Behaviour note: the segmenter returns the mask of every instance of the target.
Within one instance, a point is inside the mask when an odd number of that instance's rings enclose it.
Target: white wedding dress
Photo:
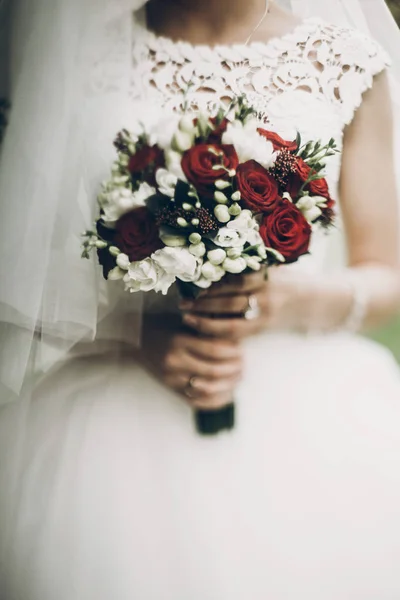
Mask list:
[[[209,439],[195,433],[192,411],[179,396],[165,388],[137,363],[127,345],[102,341],[78,347],[39,381],[24,425],[27,439],[21,458],[23,479],[12,497],[6,472],[15,457],[9,454],[14,438],[16,405],[5,406],[0,413],[0,531],[10,537],[8,556],[0,584],[0,600],[399,600],[400,592],[400,371],[387,350],[361,337],[347,334],[311,335],[266,332],[245,342],[245,376],[237,391],[237,429]],[[210,48],[193,46],[156,37],[139,23],[133,47],[132,76],[132,111],[179,109],[189,80],[192,84],[187,97],[190,106],[211,108],[219,99],[245,92],[261,118],[287,138],[299,130],[304,140],[335,138],[341,148],[342,135],[377,73],[386,67],[387,60],[380,47],[362,35],[309,18],[289,34],[263,44]],[[319,271],[332,268],[337,238],[318,236],[311,254],[291,268]],[[329,182],[336,197],[341,155],[336,156],[328,167]],[[13,503],[13,523],[4,522],[4,503]]]

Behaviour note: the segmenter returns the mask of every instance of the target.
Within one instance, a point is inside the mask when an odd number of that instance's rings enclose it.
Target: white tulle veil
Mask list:
[[[113,154],[112,139],[118,129],[129,124],[133,116],[129,96],[130,45],[132,38],[132,13],[146,2],[138,0],[14,0],[11,57],[11,118],[2,150],[0,169],[0,365],[0,399],[4,402],[20,394],[30,365],[48,366],[80,340],[92,340],[96,334],[123,339],[134,343],[138,341],[141,306],[141,297],[128,297],[123,309],[134,317],[129,330],[112,320],[113,297],[112,286],[106,286],[99,276],[95,259],[86,262],[79,257],[80,233],[89,226],[94,216],[96,191],[101,180],[107,174]],[[303,16],[318,15],[329,21],[344,23],[371,33],[389,52],[394,60],[394,72],[400,81],[400,34],[383,0],[281,0],[282,4]]]

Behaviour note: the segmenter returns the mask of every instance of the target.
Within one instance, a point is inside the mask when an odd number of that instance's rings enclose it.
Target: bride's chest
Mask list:
[[[316,69],[315,64],[306,58],[303,51],[295,44],[284,52],[278,47],[259,46],[214,49],[186,45],[165,47],[158,39],[154,45],[138,46],[134,52],[131,91],[132,99],[147,110],[181,111],[186,110],[202,110],[213,113],[223,104],[229,106],[230,101],[237,96],[245,96],[262,121],[286,138],[295,137],[298,132],[305,140],[320,139],[325,142],[333,137],[341,146],[343,127],[343,118],[334,81],[333,68]]]

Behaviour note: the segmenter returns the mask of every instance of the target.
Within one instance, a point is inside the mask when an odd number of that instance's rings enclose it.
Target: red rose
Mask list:
[[[280,199],[273,213],[265,216],[260,227],[260,234],[266,246],[275,249],[283,255],[288,263],[295,262],[299,257],[308,252],[311,235],[311,227],[302,214],[290,201]]]
[[[293,199],[296,199],[302,186],[313,173],[313,171],[309,165],[301,158],[297,158],[296,165],[296,172],[291,174],[288,181],[287,190]],[[310,195],[318,195],[330,200],[330,196],[327,182],[323,177],[309,182],[304,189],[310,193]]]
[[[307,163],[301,158],[297,158],[296,165],[296,171],[290,174],[286,190],[294,200],[298,197],[301,188],[310,175],[311,169]]]
[[[277,133],[260,128],[259,127],[258,133],[272,143],[275,151],[280,151],[278,150],[286,149],[290,152],[295,152],[298,146],[296,140],[292,141],[287,141],[280,137]]]
[[[241,193],[241,197],[243,205],[254,212],[258,212],[271,213],[274,209],[278,200],[278,184],[272,175],[263,167],[257,162],[252,159],[238,166],[236,180],[238,189]]]
[[[153,214],[145,207],[140,207],[122,216],[118,221],[116,225],[116,233],[115,242],[119,249],[127,255],[131,261],[139,261],[148,257],[154,252],[164,246],[159,237],[159,231]]]
[[[321,196],[329,200],[330,200],[330,196],[327,181],[323,178],[311,181],[306,187],[307,191],[308,189],[311,195]]]
[[[183,154],[182,161],[182,169],[189,182],[192,183],[201,197],[212,199],[215,191],[215,182],[220,179],[228,179],[229,176],[225,169],[236,169],[239,161],[235,150],[232,145],[202,144],[192,147]],[[223,164],[225,168],[213,169],[213,165]]]
[[[152,146],[152,147],[145,145],[138,150],[135,154],[130,157],[128,168],[132,176],[138,178],[142,176],[147,183],[154,185],[155,183],[154,171],[158,168],[165,166],[165,159],[163,151],[156,145]]]

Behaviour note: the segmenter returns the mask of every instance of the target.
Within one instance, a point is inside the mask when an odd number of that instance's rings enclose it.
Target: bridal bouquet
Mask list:
[[[263,266],[294,262],[309,251],[311,237],[315,226],[328,227],[333,222],[334,206],[323,172],[325,159],[336,151],[333,139],[325,145],[318,141],[302,144],[300,137],[289,141],[283,139],[276,133],[261,126],[252,109],[243,98],[237,98],[228,109],[221,108],[217,114],[175,114],[138,124],[136,132],[122,130],[115,139],[117,159],[112,166],[111,178],[103,183],[98,199],[100,213],[94,228],[84,234],[83,257],[89,257],[89,250],[96,248],[105,279],[121,280],[128,292],[149,291],[166,293],[176,281],[183,295],[193,297],[230,274],[238,274],[260,270]]]

